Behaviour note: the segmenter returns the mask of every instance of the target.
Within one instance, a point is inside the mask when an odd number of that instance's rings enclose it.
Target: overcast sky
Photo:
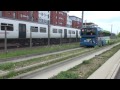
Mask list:
[[[113,26],[112,31],[113,33],[117,33],[117,31],[120,32],[120,11],[84,11],[84,23],[86,19],[87,22],[92,22],[96,24],[105,30],[111,31],[111,23]],[[82,16],[81,11],[71,11],[70,10],[69,15],[73,15],[81,18]]]

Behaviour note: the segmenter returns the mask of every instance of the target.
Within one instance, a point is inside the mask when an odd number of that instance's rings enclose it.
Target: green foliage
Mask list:
[[[79,74],[77,73],[67,71],[65,72],[61,71],[63,72],[60,73],[55,77],[52,79],[78,79],[79,78]]]
[[[0,64],[0,69],[3,70],[7,70],[15,66],[14,65],[13,63],[6,63],[4,64]]]
[[[83,60],[83,64],[89,64],[91,62],[89,60],[85,60],[84,62]]]
[[[118,37],[120,37],[120,33],[119,31]]]
[[[67,44],[59,45],[45,46],[37,48],[27,49],[21,50],[17,50],[10,52],[6,53],[8,54],[4,53],[0,53],[0,59],[11,58],[17,57],[20,56],[18,57],[22,56],[34,54],[41,54],[53,52],[58,51],[64,50],[68,49],[75,48],[79,47],[79,43],[74,43],[70,44]]]
[[[104,30],[103,29],[102,34],[105,36],[110,36],[111,35],[110,31]]]

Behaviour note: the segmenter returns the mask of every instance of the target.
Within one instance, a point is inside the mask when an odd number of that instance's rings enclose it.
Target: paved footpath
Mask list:
[[[119,70],[116,75],[115,79],[120,79],[120,67]]]

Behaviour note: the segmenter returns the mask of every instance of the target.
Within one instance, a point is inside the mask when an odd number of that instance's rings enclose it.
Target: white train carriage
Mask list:
[[[18,38],[19,35],[18,30],[18,24],[16,20],[13,20],[0,18],[0,39],[4,39],[5,37],[5,26],[7,31],[6,33],[7,35],[8,40],[9,39],[14,39]]]
[[[19,39],[21,38],[25,39],[26,38],[30,38],[30,29],[32,33],[31,36],[32,34],[32,38],[48,38],[48,26],[43,24],[40,24],[31,22],[16,20],[12,20],[8,19],[0,18],[0,26],[1,24],[0,29],[0,39],[3,39],[5,36],[5,25],[7,28],[7,38],[10,39],[16,39],[20,38]]]
[[[51,25],[50,28],[50,38],[64,38],[65,33],[64,35],[64,29],[67,29],[64,27]]]
[[[58,26],[51,25],[50,28],[50,34],[51,36],[49,37],[54,38],[62,38],[60,37],[65,38],[77,38],[75,37],[79,38],[80,36],[80,30],[78,29],[66,27]]]
[[[67,34],[67,38],[78,38],[80,34],[77,33],[80,31],[79,29],[69,28],[68,27]]]
[[[8,42],[20,43],[21,45],[21,42],[23,46],[24,43],[28,43],[29,45],[30,39],[30,35],[31,35],[33,43],[37,43],[36,42],[40,44],[43,43],[47,43],[48,41],[48,25],[41,24],[33,22],[27,21],[17,20],[5,18],[0,18],[0,40],[4,40],[5,36],[5,26],[7,30],[7,39],[9,40]],[[62,38],[63,41],[68,41],[68,39],[75,39],[73,40],[74,42],[77,38],[79,42],[80,34],[80,30],[78,29],[71,28],[58,26],[50,25],[50,38],[52,42],[50,43],[55,42],[59,43],[61,38]]]
[[[48,38],[48,26],[46,25],[35,23],[26,23],[27,27],[27,34],[26,38],[30,38],[30,29],[31,31],[31,36],[33,39],[38,38],[36,39],[40,38],[42,39],[43,38]]]

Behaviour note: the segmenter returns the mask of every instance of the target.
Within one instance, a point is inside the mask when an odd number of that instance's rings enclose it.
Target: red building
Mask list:
[[[2,11],[2,17],[7,17],[7,18],[14,18],[14,19],[25,20],[25,21],[34,21],[34,22],[38,22],[38,11]],[[32,13],[31,13],[32,12]],[[32,14],[32,15],[31,15]]]
[[[75,28],[79,28],[77,29],[81,28],[82,24],[82,22],[76,21],[73,20],[72,23],[72,27]]]
[[[15,12],[17,13],[17,19],[22,20],[29,20],[30,11],[19,11]]]
[[[38,22],[38,17],[39,19],[38,12],[39,11],[33,11],[33,15],[32,18],[33,16],[33,21],[36,22]]]
[[[16,13],[16,11],[2,11],[2,17],[11,18],[17,18]]]
[[[82,25],[82,21],[81,18],[79,18],[75,16],[70,16],[70,18],[72,21],[72,26],[73,28],[77,28],[80,29]]]
[[[55,25],[62,26],[66,26],[67,24],[67,12],[59,11],[51,11],[50,16],[50,24]]]

